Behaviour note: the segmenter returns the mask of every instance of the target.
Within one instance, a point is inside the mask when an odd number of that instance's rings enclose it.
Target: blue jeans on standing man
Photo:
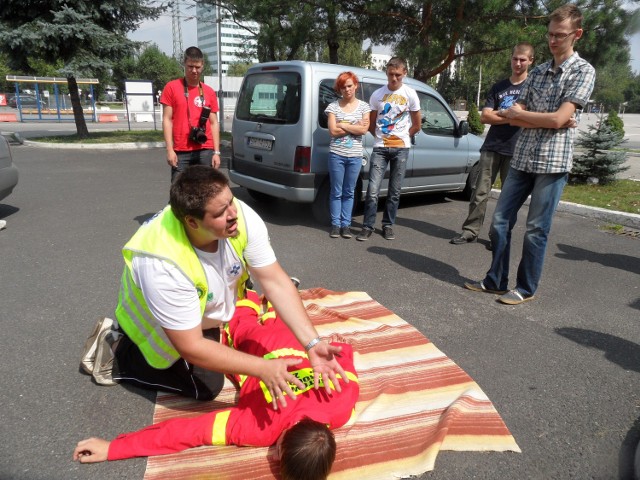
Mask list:
[[[330,182],[330,191],[329,206],[332,226],[345,227],[349,227],[351,223],[354,200],[354,191],[358,175],[360,171],[362,163],[362,157],[348,157],[340,155],[334,153],[330,153],[328,167]]]
[[[376,217],[379,193],[387,166],[390,165],[390,171],[385,211],[383,215],[382,226],[391,225],[395,223],[399,203],[402,184],[404,179],[409,152],[409,148],[374,147],[370,161],[369,180],[366,197],[363,224],[365,228],[373,230]]]
[[[531,195],[523,244],[522,256],[517,273],[516,289],[526,298],[534,295],[541,277],[548,236],[555,211],[568,178],[568,173],[546,174],[529,173],[510,168],[495,209],[490,231],[490,236],[492,243],[492,259],[491,266],[483,282],[487,288],[498,290],[508,290],[508,285],[511,232],[517,220],[518,212],[530,194]]]

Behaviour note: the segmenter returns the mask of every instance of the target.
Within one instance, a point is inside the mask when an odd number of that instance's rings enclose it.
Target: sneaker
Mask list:
[[[296,277],[290,277],[290,278],[292,282],[296,288],[299,288],[301,281]]]
[[[112,328],[113,324],[113,320],[109,318],[105,317],[97,322],[92,332],[86,341],[84,346],[80,364],[81,370],[90,375],[93,373],[95,359],[98,342],[98,338],[101,333]]]
[[[113,346],[120,338],[123,334],[112,330],[108,330],[102,332],[98,337],[98,343],[95,360],[94,369],[92,373],[94,379],[98,384],[106,386],[113,386],[120,382],[112,378],[114,362]]]
[[[371,236],[373,232],[373,230],[369,228],[365,227],[364,227],[358,235],[357,234],[356,240],[361,241],[368,241]]]
[[[352,233],[349,226],[346,227],[342,227],[340,233],[342,238],[348,239],[352,238]]]
[[[394,240],[395,236],[392,227],[389,225],[385,225],[387,226],[383,226],[383,235],[384,239],[389,240]]]
[[[488,293],[497,294],[501,295],[507,293],[507,290],[498,290],[486,288],[482,280],[478,282],[465,282],[464,287],[469,290],[474,291]]]
[[[341,233],[341,229],[337,226],[332,226],[330,233],[330,237],[333,238],[339,238]]]
[[[7,224],[6,220],[0,220],[0,230],[4,229],[5,227],[6,229],[6,224]]]
[[[452,238],[449,243],[455,245],[459,245],[476,242],[477,240],[477,236],[466,236],[464,233]]]
[[[509,291],[505,293],[496,300],[501,303],[511,305],[517,305],[534,299],[535,297],[533,295],[528,297],[524,297],[519,291],[514,289]]]

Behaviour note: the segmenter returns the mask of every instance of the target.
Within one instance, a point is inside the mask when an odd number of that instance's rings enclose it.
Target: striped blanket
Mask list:
[[[404,478],[432,470],[439,450],[470,451],[521,451],[490,401],[478,385],[459,367],[412,326],[362,292],[334,292],[323,289],[311,289],[300,292],[309,315],[321,335],[353,345],[355,362],[360,381],[360,397],[355,408],[356,414],[348,424],[335,431],[337,455],[330,478],[366,480]],[[277,461],[274,448],[229,447],[202,447],[175,454],[149,458],[144,480],[211,479],[237,480],[277,478]],[[236,390],[227,382],[220,396],[212,402],[199,402],[168,394],[158,394],[154,422],[182,416],[192,416],[235,403]]]

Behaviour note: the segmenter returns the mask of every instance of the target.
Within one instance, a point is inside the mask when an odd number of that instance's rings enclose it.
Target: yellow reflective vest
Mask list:
[[[132,268],[132,260],[135,254],[142,254],[173,263],[192,283],[199,297],[201,314],[204,314],[208,290],[208,285],[204,269],[185,232],[184,227],[174,214],[169,205],[140,227],[122,250],[125,265],[122,276],[118,302],[115,313],[119,325],[127,335],[140,349],[150,366],[159,369],[165,369],[171,366],[180,356],[171,343],[161,326],[151,314],[141,290],[133,281]],[[247,231],[241,203],[234,199],[238,214],[238,235],[228,240],[243,267],[243,273],[238,282],[238,298],[243,298],[245,285],[248,275],[243,252],[248,242]]]

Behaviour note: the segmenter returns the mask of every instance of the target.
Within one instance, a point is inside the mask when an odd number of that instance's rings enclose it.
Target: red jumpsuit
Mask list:
[[[297,399],[288,401],[285,408],[273,409],[268,391],[259,379],[252,377],[238,377],[234,379],[241,384],[238,406],[195,417],[174,419],[150,426],[136,432],[119,435],[110,445],[107,460],[117,460],[136,457],[167,454],[190,448],[207,445],[269,446],[275,444],[281,433],[305,417],[327,424],[332,429],[342,426],[349,420],[359,394],[359,386],[353,362],[353,352],[350,345],[340,344],[342,351],[338,361],[349,377],[350,383],[341,382],[342,392],[327,395],[323,387],[318,390],[313,389],[313,371],[303,348],[285,324],[271,312],[265,313],[260,321],[257,311],[257,296],[251,291],[247,299],[239,302],[234,315],[227,328],[226,341],[233,344],[233,348],[251,354],[268,358],[302,357],[304,361],[288,369],[307,386],[301,391],[294,387]]]

